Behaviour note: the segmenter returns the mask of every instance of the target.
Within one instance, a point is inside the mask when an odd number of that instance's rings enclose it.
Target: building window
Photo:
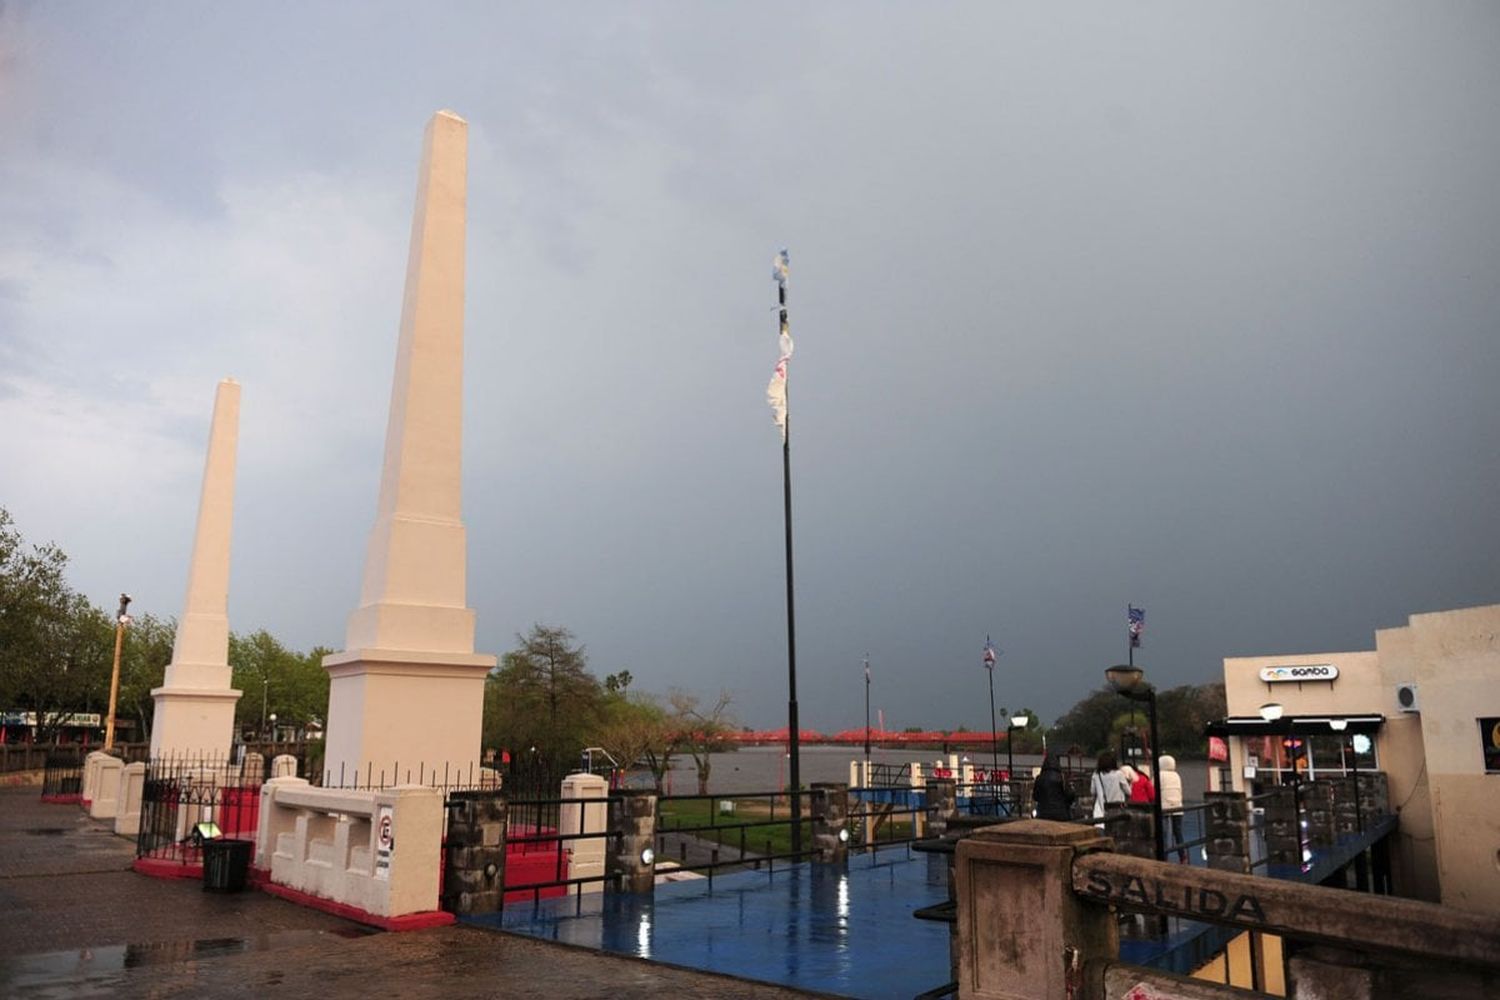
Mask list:
[[[1482,749],[1484,769],[1486,774],[1500,774],[1500,717],[1478,718]]]

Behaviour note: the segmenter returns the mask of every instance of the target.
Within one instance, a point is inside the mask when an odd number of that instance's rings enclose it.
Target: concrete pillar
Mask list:
[[[96,795],[96,791],[100,762],[112,756],[101,751],[93,751],[87,755],[84,761],[80,796],[81,804],[86,811],[89,807]]]
[[[259,785],[266,780],[265,758],[260,752],[250,751],[245,753],[240,767],[239,783],[243,785]]]
[[[461,515],[461,470],[467,123],[452,112],[439,111],[427,126],[416,202],[376,519],[369,540],[359,605],[348,620],[344,651],[323,658],[331,680],[324,767],[331,773],[364,774],[368,768],[431,773],[467,773],[480,763],[480,730],[484,681],[496,658],[474,653],[475,612],[466,605],[466,537]]]
[[[598,800],[594,801],[565,801],[559,806],[559,835],[602,834],[608,832],[608,787],[604,777],[581,772],[566,776],[561,785],[561,798],[565,800]],[[562,841],[562,847],[570,852],[569,878],[603,877],[606,865],[606,838],[601,836]],[[602,882],[581,883],[578,890],[584,893],[602,891]]]
[[[183,612],[178,620],[171,663],[166,667],[163,685],[151,691],[154,703],[150,756],[157,758],[169,755],[203,757],[226,756],[231,744],[235,704],[242,693],[231,688],[231,670],[227,661],[229,626],[227,611],[240,387],[233,379],[223,379],[217,387],[200,496],[200,500]]]
[[[1357,833],[1359,826],[1359,818],[1356,811],[1357,797],[1354,781],[1349,776],[1329,779],[1332,796],[1333,824],[1335,838]]]
[[[1332,846],[1337,840],[1335,819],[1334,788],[1327,778],[1304,783],[1302,790],[1303,813],[1306,818],[1309,843],[1316,847]]]
[[[1273,796],[1264,800],[1264,834],[1268,861],[1272,864],[1298,865],[1302,863],[1300,818],[1296,803],[1296,795],[1292,786],[1280,786]]]
[[[295,756],[288,754],[280,754],[272,758],[270,776],[272,778],[293,777],[297,775],[298,760]]]
[[[90,802],[89,814],[92,819],[113,819],[118,812],[124,764],[121,759],[113,756],[105,755],[97,763],[94,794]]]
[[[449,795],[447,801],[448,816],[442,901],[442,909],[457,914],[499,913],[503,905],[507,801],[497,794],[482,792],[456,792]]]
[[[122,770],[119,804],[116,813],[114,830],[117,835],[135,837],[139,832],[146,764],[139,762],[125,765]]]
[[[1106,833],[1114,840],[1119,853],[1145,858],[1155,859],[1154,818],[1151,806],[1140,804],[1115,805],[1107,804],[1106,817],[1122,816],[1123,818],[1106,824]]]
[[[848,832],[847,823],[849,796],[848,786],[840,783],[813,783],[811,787],[813,793],[811,802],[813,847],[816,852],[816,860],[823,863],[844,863],[847,859]]]
[[[1358,776],[1358,780],[1361,808],[1365,817],[1386,815],[1391,812],[1389,801],[1389,787],[1387,775],[1382,772],[1362,772]]]
[[[928,832],[931,837],[940,837],[946,832],[950,819],[957,814],[957,801],[956,780],[949,778],[931,778],[926,782],[926,805],[925,812]]]
[[[1245,794],[1231,791],[1205,792],[1206,836],[1210,838],[1207,847],[1207,865],[1212,869],[1244,873],[1251,872],[1249,809]]]
[[[1090,962],[1113,960],[1118,953],[1118,929],[1109,908],[1075,895],[1072,889],[1072,865],[1078,854],[1107,848],[1108,842],[1093,826],[1029,819],[979,829],[958,842],[955,859],[955,885],[958,905],[959,997],[989,1000],[1058,1000],[1083,995],[1083,972]]]
[[[617,888],[622,892],[650,894],[654,891],[654,844],[657,797],[653,790],[623,790],[618,793],[618,805],[613,822],[613,834],[608,859],[608,874],[617,877]],[[651,861],[647,861],[647,851],[651,851]]]
[[[914,788],[920,788],[925,787],[924,782],[924,774],[921,762],[917,761],[913,761],[910,766],[910,787]]]

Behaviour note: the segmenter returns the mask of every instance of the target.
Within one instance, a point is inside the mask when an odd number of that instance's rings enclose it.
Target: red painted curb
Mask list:
[[[132,871],[151,877],[173,879],[203,879],[202,863],[188,863],[149,858],[137,858],[132,864]]]
[[[454,915],[444,911],[427,911],[386,918],[358,908],[267,881],[259,886],[265,892],[292,902],[390,932],[404,932],[451,925],[457,921]]]
[[[78,804],[82,802],[81,795],[74,793],[67,794],[45,794],[41,796],[41,802],[49,804]]]

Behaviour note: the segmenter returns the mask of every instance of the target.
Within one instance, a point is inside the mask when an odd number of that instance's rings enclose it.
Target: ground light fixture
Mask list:
[[[1160,861],[1164,859],[1164,834],[1160,790],[1160,762],[1156,692],[1153,686],[1146,682],[1144,669],[1131,663],[1111,666],[1104,671],[1108,683],[1115,692],[1131,700],[1146,702],[1150,727],[1150,745],[1152,757],[1152,773],[1153,785],[1156,791],[1151,803],[1154,829],[1154,859]]]
[[[653,865],[655,856],[652,848],[648,846],[641,851],[640,858],[641,864],[648,867]]]
[[[850,835],[848,829],[845,827],[838,830],[838,838],[841,844],[846,844],[849,840]]]

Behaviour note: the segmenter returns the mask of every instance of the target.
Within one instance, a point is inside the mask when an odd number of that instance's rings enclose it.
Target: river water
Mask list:
[[[711,755],[709,791],[715,794],[781,791],[789,781],[788,758],[783,746],[757,746]],[[800,749],[800,781],[805,786],[818,782],[848,782],[850,762],[864,759],[862,747],[811,745]],[[907,748],[892,750],[872,748],[872,762],[898,766],[920,761],[926,773],[943,756],[936,751]],[[666,794],[696,794],[696,768],[692,759],[684,755],[674,759],[666,778]],[[1181,764],[1185,802],[1201,801],[1206,782],[1206,768],[1203,762],[1186,761]],[[1016,754],[1013,761],[1018,775],[1027,774],[1041,763],[1040,755]],[[960,757],[969,759],[978,767],[988,770],[992,761],[990,753],[970,751]],[[998,757],[1000,768],[1008,766],[1003,748]]]

